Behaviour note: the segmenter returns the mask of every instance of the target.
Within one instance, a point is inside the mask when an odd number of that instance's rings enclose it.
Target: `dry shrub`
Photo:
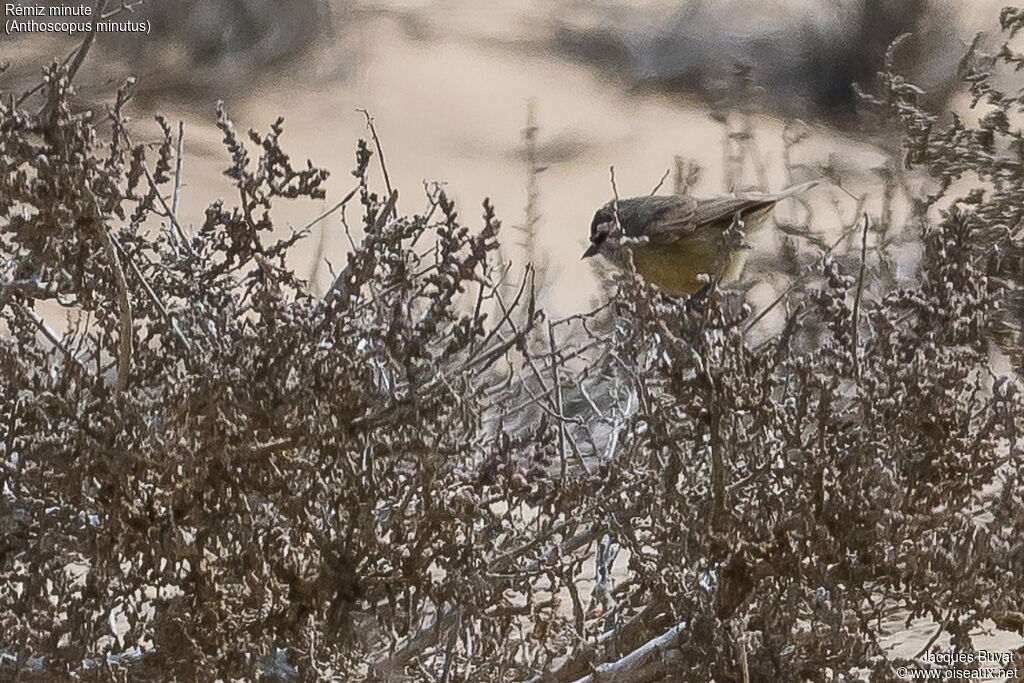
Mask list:
[[[272,241],[272,202],[322,196],[325,170],[295,166],[280,146],[282,122],[243,141],[219,113],[239,201],[211,205],[194,237],[170,211],[175,151],[171,131],[153,148],[132,143],[124,123],[127,84],[102,122],[71,109],[68,70],[55,64],[35,98],[0,97],[0,464],[0,676],[6,679],[191,679],[242,678],[478,680],[812,680],[893,679],[896,661],[880,643],[884,619],[926,616],[957,648],[973,652],[972,635],[987,624],[1022,633],[1021,395],[1015,381],[990,370],[991,343],[1019,353],[1018,303],[1024,175],[1018,162],[1024,139],[1007,121],[1020,110],[984,73],[1019,59],[1008,47],[999,56],[972,55],[971,86],[988,110],[974,129],[956,117],[945,123],[916,106],[917,90],[887,70],[873,104],[894,113],[907,132],[907,157],[941,182],[917,213],[924,256],[915,279],[896,288],[873,272],[887,255],[857,248],[850,259],[822,253],[814,279],[791,289],[783,331],[756,345],[746,332],[757,320],[735,293],[713,290],[699,306],[665,298],[627,273],[619,278],[613,304],[593,313],[553,321],[535,307],[528,273],[509,297],[497,258],[499,222],[485,201],[481,228],[467,228],[443,191],[429,187],[424,214],[400,215],[394,191],[380,197],[367,183],[370,147],[358,144],[354,191],[342,203],[359,207],[361,237],[325,296],[313,296],[284,259],[303,231]],[[988,185],[929,213],[955,178],[970,171]],[[42,301],[67,310],[64,328],[35,310]],[[1005,28],[1016,29],[1020,15],[1007,11]]]

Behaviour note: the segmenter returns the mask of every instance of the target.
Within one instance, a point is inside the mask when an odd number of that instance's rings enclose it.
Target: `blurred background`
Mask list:
[[[201,223],[208,202],[235,194],[222,171],[229,161],[214,123],[215,102],[221,98],[238,130],[266,130],[278,115],[285,118],[284,148],[299,162],[307,158],[333,172],[323,205],[282,205],[275,209],[279,229],[304,225],[351,190],[356,140],[368,135],[363,109],[373,115],[401,212],[414,212],[424,205],[424,182],[442,181],[472,226],[485,196],[491,199],[517,247],[506,256],[514,265],[534,261],[542,268],[544,305],[559,315],[593,304],[598,288],[589,264],[579,261],[594,210],[612,197],[609,167],[613,166],[620,196],[648,194],[665,178],[659,192],[684,189],[698,196],[754,188],[771,191],[814,177],[840,178],[844,187],[823,187],[816,200],[825,206],[815,221],[826,232],[856,220],[861,196],[868,211],[881,212],[881,178],[892,174],[893,141],[858,113],[856,83],[870,92],[888,44],[900,34],[911,33],[896,53],[896,64],[940,107],[951,97],[960,58],[977,31],[995,29],[999,2],[935,0],[593,1],[571,0],[291,0],[182,0],[131,4],[131,18],[153,21],[151,35],[102,34],[75,82],[84,103],[104,103],[127,75],[140,79],[131,111],[136,141],[160,139],[154,113],[185,124],[183,223]],[[82,38],[35,34],[3,38],[3,58],[12,62],[1,88],[16,91],[37,79],[43,65],[76,49]],[[330,278],[326,267],[314,268],[315,253],[340,267],[348,243],[337,219],[324,222],[300,252],[321,287]],[[762,251],[771,252],[775,235],[761,233]],[[781,219],[800,205],[779,208]]]

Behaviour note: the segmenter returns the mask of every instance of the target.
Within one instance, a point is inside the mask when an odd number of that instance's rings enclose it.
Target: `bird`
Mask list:
[[[695,295],[705,290],[710,282],[731,282],[739,279],[746,260],[748,248],[741,240],[726,241],[728,230],[735,220],[742,221],[743,233],[749,233],[764,225],[766,217],[780,200],[807,191],[819,181],[812,181],[790,187],[777,194],[743,194],[700,199],[685,195],[654,195],[610,201],[595,212],[590,229],[590,244],[583,255],[584,259],[600,254],[616,265],[624,265],[624,249],[630,249],[636,272],[670,296]],[[616,216],[621,230],[616,229]]]

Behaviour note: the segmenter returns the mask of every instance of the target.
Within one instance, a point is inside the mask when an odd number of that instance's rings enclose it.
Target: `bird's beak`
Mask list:
[[[598,246],[595,244],[591,244],[582,255],[581,260],[591,257],[598,253]]]

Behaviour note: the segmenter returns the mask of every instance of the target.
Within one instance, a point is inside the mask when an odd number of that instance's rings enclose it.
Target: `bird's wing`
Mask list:
[[[777,196],[763,196],[731,197],[705,200],[681,202],[663,211],[659,217],[650,223],[647,232],[649,242],[658,243],[670,243],[682,239],[707,226],[720,225],[721,231],[728,227],[736,214],[770,206],[777,202]]]

